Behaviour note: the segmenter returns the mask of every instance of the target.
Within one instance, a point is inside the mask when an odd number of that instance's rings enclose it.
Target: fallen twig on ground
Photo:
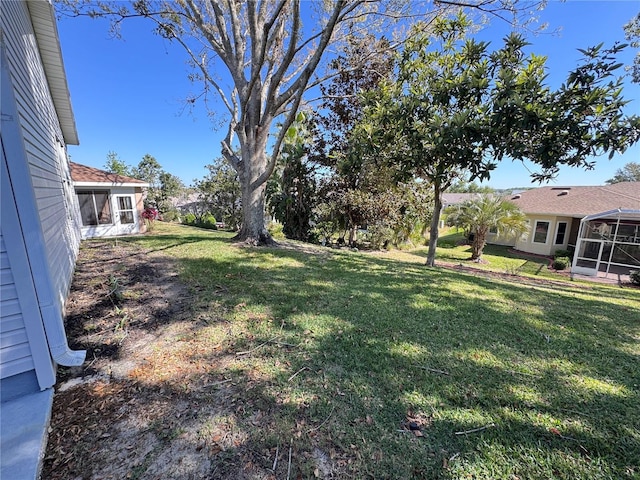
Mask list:
[[[252,353],[257,350],[261,348],[279,338],[279,336],[276,336],[257,346],[251,349],[246,351],[236,352],[236,355],[246,355]]]
[[[530,373],[513,370],[506,370],[506,372],[514,374],[516,374],[533,377],[536,378],[540,378],[541,376],[536,374],[532,374]]]
[[[291,479],[290,478],[291,469],[292,453],[292,448],[293,438],[291,438],[290,445],[288,461],[287,476],[287,480]]]
[[[278,443],[276,450],[274,462],[272,467],[272,471],[275,473],[278,461],[279,449],[279,445]]]
[[[303,371],[305,370],[309,370],[309,368],[305,366],[293,374],[288,380],[289,382],[299,374]]]
[[[295,348],[299,346],[295,344],[286,343],[284,342],[274,341],[270,341],[272,342],[268,342],[280,346],[290,347]]]
[[[588,418],[592,418],[590,416],[585,413],[578,411],[570,409],[560,408],[557,409],[560,411],[562,411],[572,413],[579,415],[584,416]]]
[[[496,427],[494,423],[491,423],[484,426],[469,430],[464,431],[454,432],[455,435],[464,435],[472,433],[475,433],[492,427]]]
[[[442,370],[418,365],[417,367],[430,372],[445,375],[450,375],[450,373],[446,371]]]
[[[308,430],[307,433],[310,433],[320,429],[324,424],[326,424],[329,419],[333,413],[333,412],[335,409],[335,405],[333,405],[331,410],[329,414],[325,420],[322,423],[315,427]]]
[[[234,380],[232,379],[226,379],[221,381],[215,382],[209,385],[210,386],[216,386],[231,382]]]

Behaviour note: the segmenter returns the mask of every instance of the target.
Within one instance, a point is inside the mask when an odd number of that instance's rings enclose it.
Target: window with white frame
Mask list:
[[[117,196],[118,213],[121,224],[131,224],[135,223],[134,216],[132,201],[130,196]]]
[[[565,242],[567,227],[567,222],[558,222],[555,239],[554,245],[563,245]]]
[[[533,243],[538,243],[543,244],[547,243],[547,239],[549,230],[550,222],[548,221],[536,221],[534,230]]]

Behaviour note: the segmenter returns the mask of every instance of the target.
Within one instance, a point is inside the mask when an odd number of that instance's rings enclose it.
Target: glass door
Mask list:
[[[118,234],[128,234],[135,233],[136,229],[136,213],[134,209],[134,202],[131,195],[116,195],[116,201],[118,224]]]

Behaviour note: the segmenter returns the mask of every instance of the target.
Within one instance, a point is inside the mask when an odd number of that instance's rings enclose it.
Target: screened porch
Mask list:
[[[577,274],[593,276],[608,276],[609,274],[628,275],[630,270],[640,270],[640,210],[628,210],[619,209],[587,216],[581,220],[571,272]]]

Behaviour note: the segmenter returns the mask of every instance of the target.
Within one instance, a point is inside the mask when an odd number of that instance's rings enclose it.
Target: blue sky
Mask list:
[[[220,155],[220,141],[224,133],[223,117],[210,118],[202,101],[187,109],[185,99],[200,92],[199,85],[191,83],[187,77],[190,71],[181,48],[153,35],[149,25],[143,20],[132,20],[123,24],[122,39],[111,39],[107,22],[85,18],[64,19],[59,20],[58,26],[80,143],[69,148],[73,161],[100,168],[104,166],[109,151],[115,151],[128,165],[136,165],[146,153],[153,155],[165,170],[179,176],[187,185],[206,174],[204,166]],[[549,23],[549,30],[561,29],[559,33],[529,36],[530,51],[548,56],[549,84],[557,88],[580,58],[579,49],[605,42],[605,47],[625,38],[622,28],[640,9],[640,3],[635,0],[552,1],[540,15],[541,21]],[[614,157],[610,162],[606,156],[597,159],[596,169],[589,171],[564,166],[553,185],[601,185],[626,163],[640,160],[640,144],[636,144],[623,155]],[[486,184],[496,188],[531,186],[528,167],[518,162],[503,161]],[[626,79],[623,96],[630,101],[626,110],[628,114],[640,114],[640,86]],[[507,25],[494,20],[478,37],[484,40],[492,40],[497,47],[499,41],[508,31]],[[620,60],[630,65],[635,52],[629,47]]]

